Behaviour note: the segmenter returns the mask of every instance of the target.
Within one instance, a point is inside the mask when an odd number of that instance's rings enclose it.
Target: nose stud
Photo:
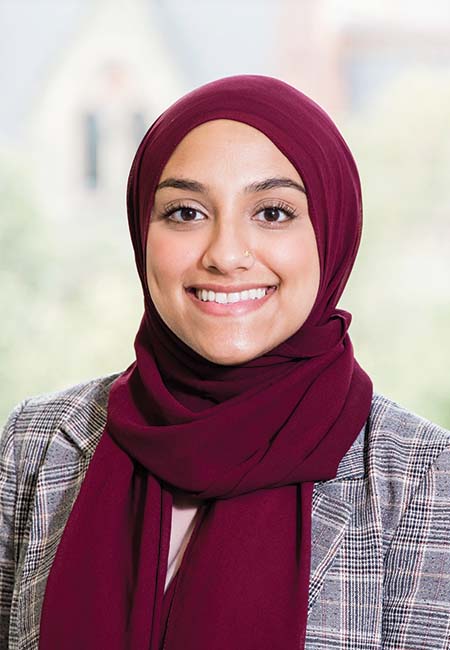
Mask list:
[[[250,257],[251,254],[249,250],[245,250],[244,252],[244,256],[246,257]]]

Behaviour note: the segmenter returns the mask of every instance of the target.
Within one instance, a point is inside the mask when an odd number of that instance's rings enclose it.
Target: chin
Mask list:
[[[260,351],[247,349],[245,350],[234,348],[229,350],[221,350],[220,354],[212,350],[201,350],[197,349],[197,352],[213,363],[221,365],[235,365],[244,363],[259,356],[265,352],[265,349]]]

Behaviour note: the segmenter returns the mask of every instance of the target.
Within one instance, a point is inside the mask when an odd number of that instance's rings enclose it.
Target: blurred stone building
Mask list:
[[[126,180],[132,157],[148,125],[178,94],[181,86],[177,67],[169,50],[161,38],[157,20],[152,14],[151,4],[138,0],[99,0],[88,7],[76,30],[49,69],[30,107],[30,119],[27,125],[26,143],[30,146],[35,184],[41,198],[43,212],[51,217],[72,219],[101,219],[103,214],[114,215],[123,213]]]
[[[432,65],[450,65],[450,24],[439,20],[439,12],[430,24],[410,23],[414,13],[409,5],[409,23],[399,9],[407,3],[396,2],[378,21],[376,12],[363,14],[349,2],[337,4],[329,0],[262,0],[202,2],[171,0],[75,0],[64,7],[47,0],[6,3],[0,11],[0,39],[5,50],[0,60],[0,71],[5,81],[3,90],[7,97],[0,129],[0,140],[22,151],[44,214],[56,219],[98,219],[123,213],[126,180],[132,157],[140,139],[157,114],[183,92],[214,77],[241,72],[251,72],[277,75],[314,97],[333,116],[363,109],[375,93],[416,59]],[[22,29],[21,39],[14,32]],[[36,57],[34,72],[31,60]]]

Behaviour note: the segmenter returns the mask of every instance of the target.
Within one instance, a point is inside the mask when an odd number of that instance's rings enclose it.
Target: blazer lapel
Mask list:
[[[342,497],[343,483],[364,478],[365,473],[364,460],[365,427],[357,437],[349,450],[341,461],[335,479],[315,483],[313,492],[312,511],[311,568],[310,577],[308,612],[312,608],[323,586],[326,575],[334,560],[353,514],[354,505]]]
[[[17,603],[18,639],[18,650],[34,647],[32,642],[38,640],[40,615],[48,576],[62,533],[86,473],[89,462],[102,433],[106,415],[104,411],[97,410],[93,416],[83,409],[77,409],[75,413],[59,427],[51,439],[38,472],[29,521],[29,538],[24,557],[19,561],[22,571],[19,580],[19,595]]]

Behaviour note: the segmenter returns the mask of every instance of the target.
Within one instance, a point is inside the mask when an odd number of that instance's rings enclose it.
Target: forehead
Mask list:
[[[261,174],[275,172],[289,174],[296,179],[300,179],[299,173],[290,161],[266,135],[256,128],[245,123],[229,119],[215,119],[203,123],[190,130],[177,145],[167,161],[161,175],[161,180],[174,173],[189,170],[191,175],[195,171],[212,174],[222,168],[226,168],[228,173],[234,170],[240,174]]]

